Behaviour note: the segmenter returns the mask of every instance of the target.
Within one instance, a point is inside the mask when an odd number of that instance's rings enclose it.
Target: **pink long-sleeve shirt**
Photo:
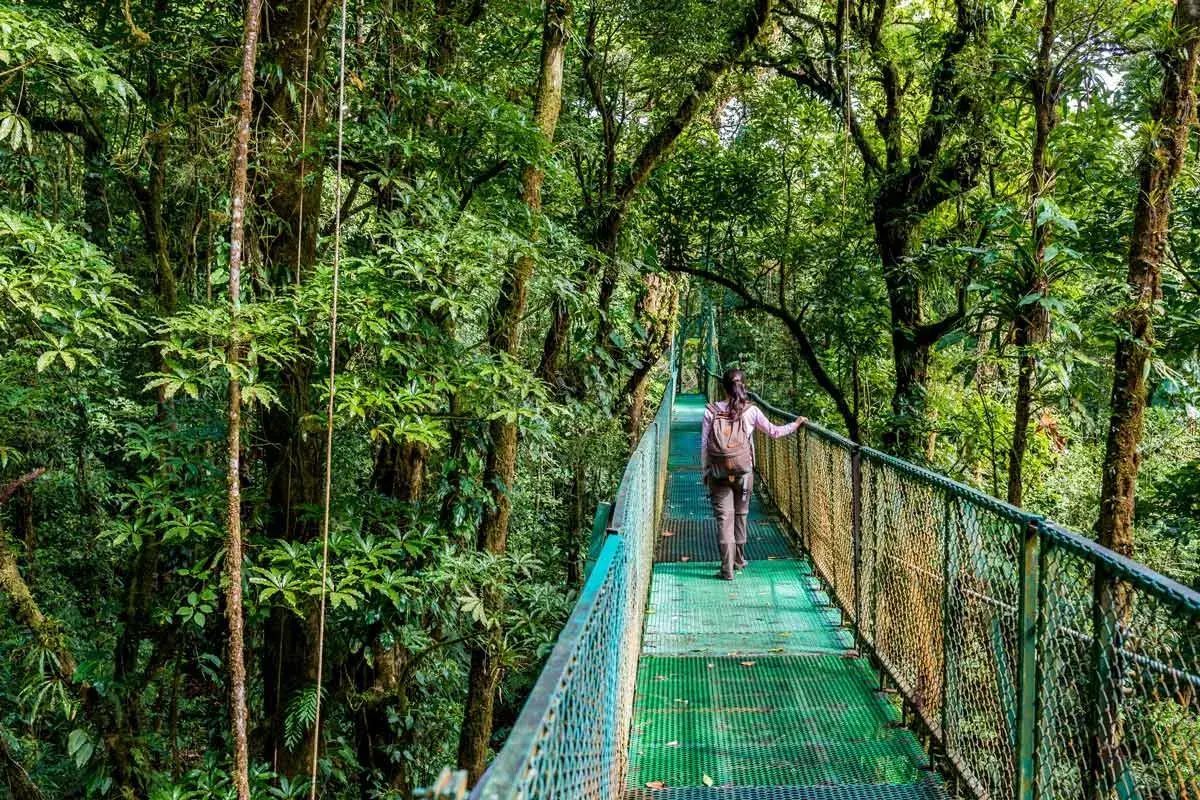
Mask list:
[[[794,433],[804,422],[804,418],[799,418],[790,423],[783,425],[774,425],[757,406],[751,404],[742,413],[743,422],[754,429],[772,438],[780,438]],[[701,434],[701,466],[707,473],[708,464],[707,441],[713,418],[712,412],[706,407],[702,423]],[[720,411],[728,410],[728,401],[720,401],[715,404]],[[752,437],[751,442],[752,454],[754,446]]]

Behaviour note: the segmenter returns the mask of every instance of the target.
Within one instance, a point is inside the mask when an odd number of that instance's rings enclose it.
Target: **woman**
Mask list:
[[[727,400],[706,405],[701,432],[701,462],[703,474],[717,524],[721,580],[733,580],[735,568],[740,570],[746,567],[745,547],[747,539],[747,523],[753,480],[753,432],[757,430],[774,438],[790,435],[808,420],[801,416],[790,424],[779,426],[772,424],[762,412],[750,402],[741,370],[729,368],[721,378]]]

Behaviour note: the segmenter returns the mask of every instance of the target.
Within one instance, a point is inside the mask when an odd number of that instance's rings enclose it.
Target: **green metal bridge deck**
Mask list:
[[[672,413],[666,497],[655,553],[637,680],[629,752],[626,800],[704,798],[932,798],[941,796],[940,783],[931,776],[925,754],[913,734],[900,725],[900,712],[882,690],[806,560],[797,559],[781,525],[761,496],[753,500],[746,544],[750,565],[731,582],[719,580],[715,522],[700,479],[700,427],[706,399],[700,395],[680,395]]]

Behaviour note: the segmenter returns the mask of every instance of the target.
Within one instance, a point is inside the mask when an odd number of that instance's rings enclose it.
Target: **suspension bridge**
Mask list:
[[[710,320],[698,347],[697,392],[683,394],[685,339],[676,340],[663,402],[626,468],[615,502],[598,508],[586,584],[505,746],[470,795],[477,800],[612,798],[627,800],[773,800],[926,799],[1200,800],[1200,595],[1069,530],[943,477],[810,424],[793,437],[757,440],[756,494],[748,527],[748,567],[731,583],[718,580],[715,529],[699,468],[700,424],[707,395],[717,393],[715,327]],[[756,399],[778,422],[793,417]]]

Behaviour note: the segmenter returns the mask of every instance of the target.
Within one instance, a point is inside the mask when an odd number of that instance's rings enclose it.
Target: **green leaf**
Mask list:
[[[87,733],[81,729],[75,729],[68,735],[68,753],[74,760],[77,768],[83,768],[89,761],[94,751],[94,747]]]
[[[1018,308],[1023,307],[1038,302],[1043,296],[1042,292],[1033,292],[1021,298],[1017,305]]]
[[[960,342],[967,337],[966,331],[952,331],[946,334],[939,339],[936,345],[936,350],[940,351],[945,350]]]

